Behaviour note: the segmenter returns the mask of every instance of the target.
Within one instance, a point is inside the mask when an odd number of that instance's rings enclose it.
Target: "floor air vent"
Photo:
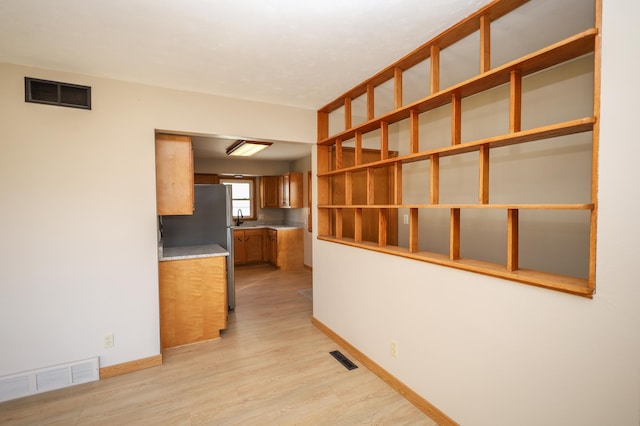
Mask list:
[[[330,354],[337,360],[346,368],[349,370],[352,370],[358,368],[357,366],[338,350],[334,350],[336,351],[331,351]]]
[[[83,383],[99,380],[99,361],[98,357],[88,359],[26,372],[8,376],[0,377],[0,402],[6,401],[34,394],[48,391]]]
[[[77,108],[86,109],[91,109],[91,87],[59,82],[36,79],[25,76],[25,102],[37,103]]]

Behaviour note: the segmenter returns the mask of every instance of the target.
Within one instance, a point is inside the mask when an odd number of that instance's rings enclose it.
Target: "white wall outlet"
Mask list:
[[[398,344],[396,340],[391,340],[390,345],[390,353],[393,358],[398,358]]]
[[[104,336],[104,348],[112,348],[114,345],[114,333],[109,333]]]
[[[403,217],[403,221],[404,225],[408,225],[409,223],[409,216],[408,214],[404,214]]]

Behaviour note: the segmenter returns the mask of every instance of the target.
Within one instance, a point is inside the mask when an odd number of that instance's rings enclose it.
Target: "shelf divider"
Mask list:
[[[419,152],[419,112],[413,109],[410,113],[410,148],[409,152],[413,154]]]
[[[394,70],[394,109],[398,109],[402,108],[403,102],[403,79],[402,81],[403,74],[403,70],[399,67],[395,67]]]
[[[352,128],[352,99],[349,97],[345,97],[344,100],[344,116],[345,130],[348,130]]]
[[[396,162],[393,166],[392,171],[393,177],[392,198],[391,202],[395,205],[399,205],[402,204],[402,199],[403,195],[402,190],[402,182],[403,184],[402,175],[402,162]]]
[[[519,269],[519,227],[519,209],[508,209],[507,236],[507,270],[513,272]]]
[[[409,208],[409,252],[414,253],[418,252],[419,248],[419,212],[417,208]]]
[[[440,91],[440,48],[434,44],[430,48],[430,94],[433,95]]]
[[[489,190],[490,154],[490,147],[487,145],[481,145],[479,153],[479,204],[489,204]]]
[[[366,178],[366,196],[368,205],[375,205],[375,183],[374,168],[370,167],[366,169],[367,173]]]
[[[430,156],[430,202],[433,204],[439,204],[439,192],[440,187],[439,183],[440,179],[440,167],[439,169],[440,160],[439,162],[440,157],[438,153],[435,153]]]
[[[357,242],[362,242],[362,208],[356,208],[354,211],[354,241]]]
[[[522,102],[522,75],[520,71],[516,70],[512,70],[510,74],[510,123],[509,130],[511,133],[520,132],[521,130]]]
[[[455,146],[461,144],[461,130],[462,108],[461,97],[459,92],[453,92],[451,96],[451,145]]]
[[[372,120],[375,116],[375,87],[372,83],[368,83],[367,85],[367,89],[366,93],[367,97],[367,120]]]
[[[488,15],[482,15],[480,18],[480,73],[488,72],[491,68],[490,62],[491,54],[491,41],[490,25],[491,21]]]
[[[385,160],[389,158],[389,147],[388,140],[389,132],[388,123],[384,121],[381,121],[380,126],[380,144],[381,160]]]
[[[384,208],[378,209],[378,244],[381,248],[387,245],[387,241],[388,233],[387,235],[388,223],[388,209]]]
[[[450,243],[449,256],[450,260],[456,260],[460,258],[460,208],[450,208]]]

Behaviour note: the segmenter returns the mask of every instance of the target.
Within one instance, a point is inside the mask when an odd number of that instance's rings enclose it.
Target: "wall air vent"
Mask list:
[[[72,362],[55,366],[42,368],[8,376],[0,377],[0,403],[6,401],[30,395],[75,385],[99,380],[99,357],[93,357],[86,359]]]
[[[85,109],[91,109],[91,87],[72,84],[25,77],[25,102],[37,103]]]

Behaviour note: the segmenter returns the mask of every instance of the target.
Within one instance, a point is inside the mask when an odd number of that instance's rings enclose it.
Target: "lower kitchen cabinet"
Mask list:
[[[280,227],[266,228],[242,229],[234,229],[234,264],[239,265],[266,262],[281,269],[292,269],[304,267],[304,237],[302,228],[286,228]]]
[[[290,229],[267,229],[268,241],[268,253],[267,258],[269,263],[283,270],[300,268],[304,265],[303,228],[294,228]]]
[[[277,231],[273,229],[267,229],[267,239],[266,250],[267,254],[266,256],[267,262],[273,265],[273,266],[277,266],[277,256],[278,252],[277,237]]]
[[[225,329],[227,325],[226,257],[222,256],[184,259],[159,262],[160,329],[161,348],[164,349],[212,339],[220,337],[220,330]]]
[[[264,262],[263,243],[263,237],[264,231],[262,227],[257,229],[234,229],[234,264],[238,265],[252,263]]]

